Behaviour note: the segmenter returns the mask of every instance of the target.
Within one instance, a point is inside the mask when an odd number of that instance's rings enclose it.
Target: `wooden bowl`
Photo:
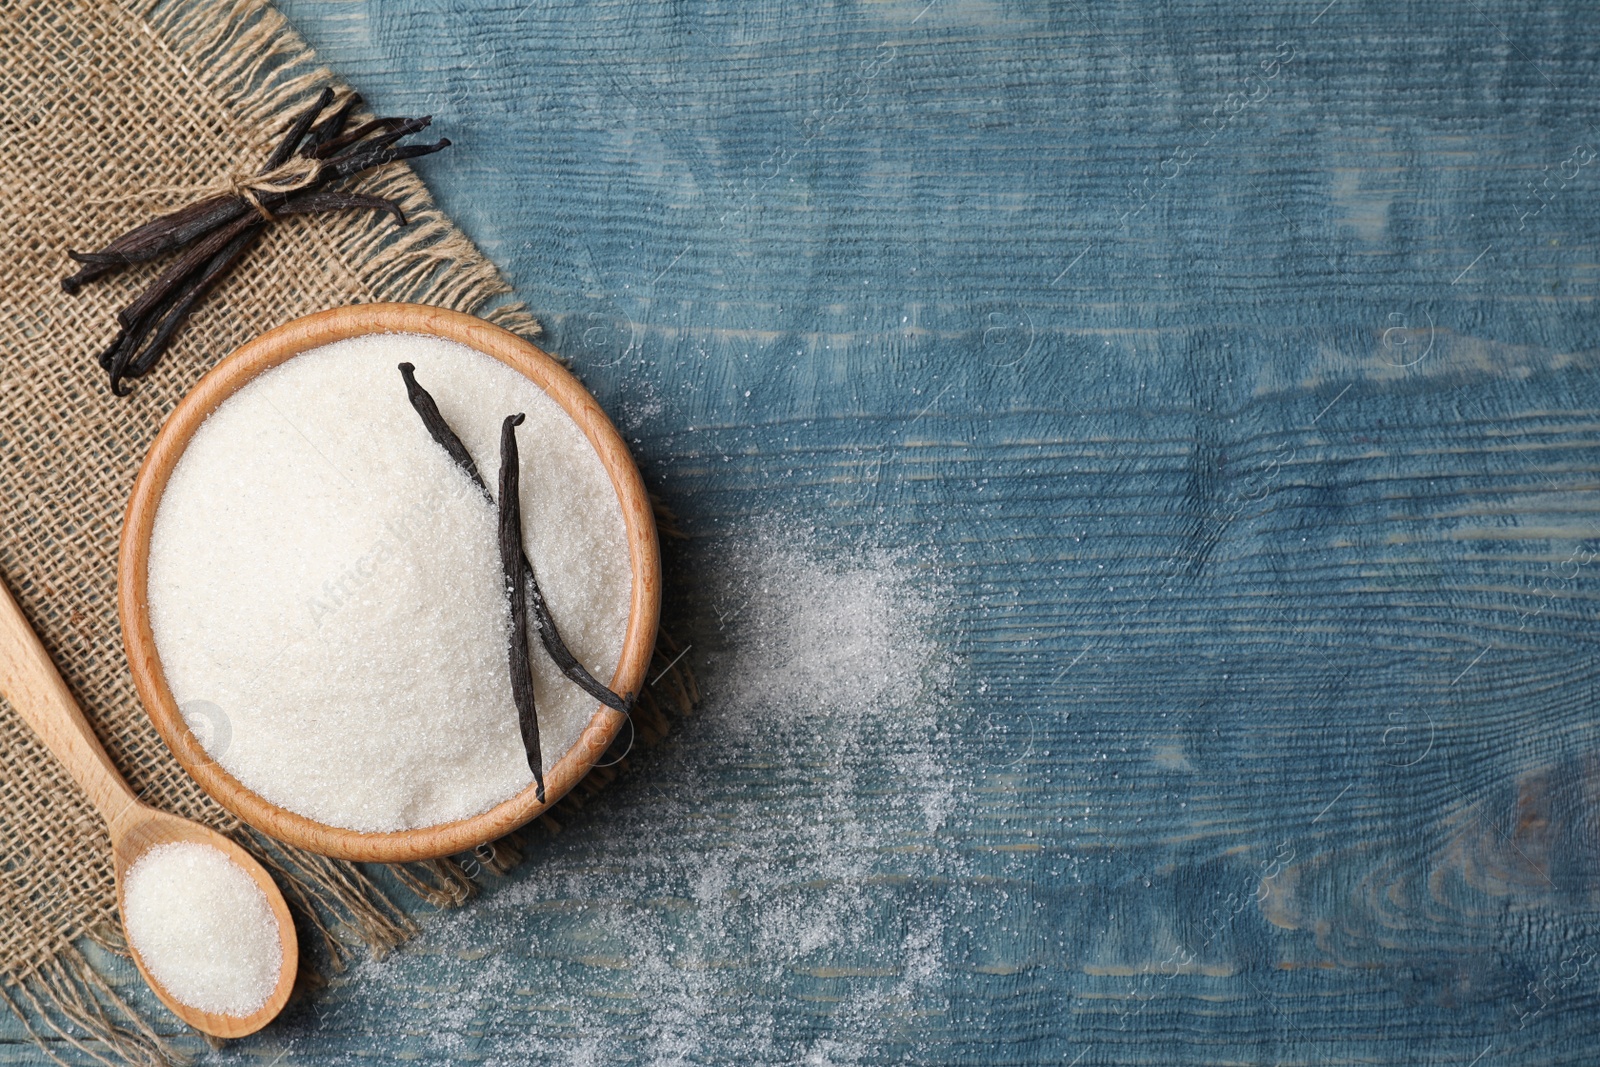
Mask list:
[[[622,511],[633,574],[630,611],[621,657],[609,688],[624,694],[641,691],[656,639],[661,581],[659,550],[652,508],[636,465],[609,419],[586,389],[547,353],[510,332],[463,313],[413,304],[369,304],[341,307],[291,321],[240,347],[203,377],[173,411],[153,443],[136,480],[124,522],[119,557],[118,606],[126,652],[135,686],[155,727],[183,767],[219,803],[255,829],[300,848],[334,857],[361,861],[404,862],[454,854],[495,839],[525,824],[559,799],[585,775],[616,736],[624,716],[600,704],[576,744],[546,774],[546,802],[540,804],[533,785],[479,815],[452,822],[395,832],[363,832],[330,826],[272,804],[242,784],[211,757],[187,725],[167,685],[151,631],[147,597],[149,545],[157,508],[175,465],[200,425],[218,406],[255,377],[302,352],[351,337],[375,333],[417,333],[459,342],[494,358],[529,378],[566,411],[596,450],[613,483]]]

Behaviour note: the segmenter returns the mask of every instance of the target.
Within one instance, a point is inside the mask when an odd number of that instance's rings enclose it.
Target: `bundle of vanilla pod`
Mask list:
[[[229,177],[214,187],[218,191],[176,211],[158,217],[116,238],[99,251],[66,253],[83,267],[61,281],[63,290],[75,295],[85,283],[180,249],[184,251],[117,315],[118,333],[97,359],[115,395],[128,395],[127,379],[138,379],[153,369],[187,317],[214,285],[242,258],[267,226],[284,216],[353,209],[385,211],[401,226],[408,221],[397,202],[336,188],[359,174],[390,163],[431,154],[449,146],[449,139],[421,145],[397,145],[398,141],[429,126],[432,116],[376,118],[346,131],[347,121],[361,100],[355,93],[326,116],[336,94],[328,88],[292,124],[255,175]]]

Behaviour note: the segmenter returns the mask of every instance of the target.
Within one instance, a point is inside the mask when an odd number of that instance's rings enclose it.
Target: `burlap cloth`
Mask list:
[[[539,329],[520,304],[482,310],[509,289],[492,265],[432,204],[421,182],[402,164],[368,176],[361,189],[400,199],[413,223],[403,230],[369,212],[279,222],[199,309],[160,366],[125,399],[112,396],[94,359],[113,333],[115,314],[158,269],[150,264],[66,297],[60,288],[68,247],[89,248],[193,196],[131,197],[129,193],[205,183],[258,164],[289,111],[336,81],[276,11],[254,0],[238,3],[0,0],[0,506],[0,568],[128,782],[154,804],[236,833],[273,864],[306,929],[352,931],[379,948],[396,943],[413,928],[357,867],[276,848],[247,834],[183,773],[145,717],[126,671],[115,607],[118,529],[135,472],[166,413],[204,371],[238,344],[290,318],[343,303],[409,299],[477,313],[526,334]],[[94,810],[12,709],[0,703],[0,957],[4,999],[56,1054],[157,1063],[171,1055],[152,1028],[121,1004],[73,944],[87,935],[117,949],[115,901],[107,835]],[[417,891],[442,904],[462,899],[472,888],[458,865],[441,863],[396,872]],[[479,858],[492,869],[511,859],[504,846]],[[328,938],[337,965],[342,942]]]

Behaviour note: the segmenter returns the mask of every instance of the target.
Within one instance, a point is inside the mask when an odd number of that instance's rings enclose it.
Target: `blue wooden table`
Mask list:
[[[388,960],[360,964],[263,1034],[209,1057],[217,1063],[926,1064],[1590,1064],[1600,1060],[1600,730],[1595,729],[1600,609],[1599,14],[1586,2],[1026,3],[985,0],[704,4],[522,0],[289,0],[283,7],[329,63],[384,113],[429,113],[458,146],[419,167],[445,207],[502,268],[633,443],[649,481],[691,537],[668,546],[670,610],[709,696],[706,707],[482,897]],[[891,599],[888,638],[928,661],[922,690],[866,693],[886,714],[833,716],[815,688],[752,693],[786,612],[812,620],[855,590]],[[796,601],[795,559],[827,577]],[[827,675],[848,651],[820,629]],[[10,1043],[0,1059],[43,1063],[30,1045]],[[763,589],[771,558],[790,568]]]

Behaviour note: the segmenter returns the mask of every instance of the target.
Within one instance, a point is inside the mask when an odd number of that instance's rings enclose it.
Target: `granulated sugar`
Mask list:
[[[609,680],[619,659],[629,611],[631,573],[620,506],[604,467],[576,424],[543,392],[511,368],[455,342],[401,334],[360,337],[304,353],[259,377],[220,406],[195,435],[173,473],[159,507],[150,550],[149,597],[152,629],[168,684],[196,735],[225,768],[265,799],[324,823],[364,831],[395,831],[469,817],[513,795],[531,783],[510,689],[506,655],[509,614],[497,545],[495,510],[431,438],[409,404],[397,364],[410,361],[491,486],[497,482],[500,420],[521,411],[521,500],[527,551],[566,643],[598,679]],[[543,760],[546,771],[569,749],[595,712],[596,702],[559,674],[535,636],[531,642]]]
[[[514,873],[469,909],[431,921],[417,947],[363,965],[352,988],[368,989],[359,1011],[381,1011],[424,984],[430,992],[428,1026],[415,1051],[429,1061],[477,1058],[498,1064],[768,1064],[928,1062],[948,1049],[949,984],[968,978],[960,941],[1004,889],[989,883],[971,891],[964,859],[945,836],[973,758],[956,743],[954,601],[930,553],[828,545],[799,528],[749,538],[697,539],[695,667],[705,702],[663,745],[634,755],[630,774],[607,790],[601,806],[543,848],[536,870]],[[919,1054],[887,1056],[878,1044],[908,1035],[935,1045]],[[530,952],[543,972],[565,977],[556,988],[530,978]],[[325,1036],[332,1044],[350,1023],[330,1018]],[[354,1051],[329,1063],[357,1067],[363,1054]]]
[[[124,918],[127,935],[150,974],[173,998],[203,1011],[239,1017],[247,1016],[263,1007],[277,984],[283,962],[279,928],[265,893],[250,875],[219,849],[200,843],[182,842],[157,846],[143,853],[124,877]]]
[[[713,602],[722,646],[706,651],[719,688],[708,699],[739,708],[782,710],[781,716],[737,717],[758,734],[774,729],[812,730],[822,722],[860,727],[865,719],[891,721],[912,712],[949,681],[950,668],[927,631],[937,621],[941,597],[932,575],[923,575],[888,551],[853,549],[842,558],[831,558],[801,533],[767,531],[745,542],[729,544],[715,580]]]

